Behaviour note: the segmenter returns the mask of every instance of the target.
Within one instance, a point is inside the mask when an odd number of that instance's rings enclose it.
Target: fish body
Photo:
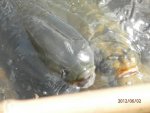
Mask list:
[[[12,82],[14,90],[18,95],[18,98],[33,98],[35,94],[40,95],[38,96],[51,95],[55,95],[65,93],[74,92],[79,91],[74,87],[69,85],[60,78],[54,75],[56,74],[47,69],[45,65],[43,63],[39,58],[37,53],[29,40],[28,36],[23,27],[17,14],[16,10],[14,6],[10,0],[3,0],[1,1],[0,2],[0,51],[4,54],[0,54],[1,61],[0,64],[3,62],[4,65],[2,65],[4,69],[8,73],[7,76],[8,80],[10,80],[10,84]]]
[[[32,41],[41,54],[42,59],[47,61],[45,61],[47,65],[52,61],[54,65],[48,66],[52,68],[54,67],[52,66],[56,66],[58,71],[60,72],[64,72],[62,78],[69,83],[74,84],[80,87],[85,88],[86,88],[90,86],[94,83],[95,77],[94,55],[90,47],[88,42],[84,39],[80,33],[79,33],[72,27],[61,20],[56,16],[48,12],[43,8],[35,2],[31,0],[26,1],[20,0],[16,0],[16,7],[18,7],[18,12],[20,12],[22,19],[22,20],[27,31],[30,35]]]
[[[83,35],[86,40],[88,40],[94,52],[95,57],[95,63],[97,71],[104,74],[106,76],[112,76],[113,80],[109,80],[115,85],[131,85],[135,84],[142,83],[144,82],[143,77],[143,73],[144,72],[139,69],[141,64],[140,57],[137,51],[136,51],[128,37],[127,33],[123,32],[120,27],[117,23],[116,21],[109,19],[109,17],[103,13],[97,5],[96,3],[91,0],[77,0],[79,1],[67,0],[63,1],[59,0],[36,0],[37,2],[38,3],[50,12],[54,13],[55,15],[59,16],[65,21],[70,24],[74,27]]]
[[[150,64],[150,27],[150,19],[149,21],[150,15],[149,17],[150,13],[149,11],[150,7],[150,1],[148,0],[142,0],[138,1],[130,0],[124,0],[124,2],[119,2],[121,1],[115,2],[114,0],[110,0],[108,3],[104,3],[103,6],[100,1],[99,3],[99,7],[104,10],[105,10],[106,14],[110,14],[112,16],[113,14],[114,19],[115,19],[121,24],[122,28],[122,30],[124,30],[129,34],[128,38],[132,43],[136,50],[140,54],[143,65],[147,65],[149,68]]]

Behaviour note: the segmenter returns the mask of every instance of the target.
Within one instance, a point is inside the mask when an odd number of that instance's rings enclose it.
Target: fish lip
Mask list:
[[[118,76],[119,80],[121,78],[128,77],[132,74],[138,72],[138,67],[135,67],[131,69],[126,71],[119,75]]]
[[[82,79],[76,81],[73,85],[75,85],[81,88],[87,88],[93,85],[94,84],[96,75],[94,70],[96,69],[94,68],[92,68],[82,73],[82,75],[85,75],[87,77]],[[87,75],[88,75],[89,76],[87,76]]]

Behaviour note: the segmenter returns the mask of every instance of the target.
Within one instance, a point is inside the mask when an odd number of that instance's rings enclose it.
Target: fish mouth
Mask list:
[[[96,74],[95,73],[95,68],[92,68],[82,73],[82,75],[84,78],[77,80],[72,84],[75,85],[81,88],[87,88],[93,85],[95,81]]]
[[[134,68],[133,68],[124,72],[117,77],[120,78],[127,77],[137,72],[138,70],[138,68],[136,67]]]
[[[144,77],[143,73],[142,73],[137,69],[139,68],[133,68],[135,69],[131,69],[127,71],[122,74],[121,75],[121,76],[117,78],[117,81],[119,85],[123,86],[128,85],[126,86],[133,85],[143,83],[144,83],[143,80],[143,75]]]

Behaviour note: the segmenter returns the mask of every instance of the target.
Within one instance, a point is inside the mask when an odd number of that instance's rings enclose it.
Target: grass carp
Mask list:
[[[47,69],[45,65],[43,63],[39,58],[37,53],[33,47],[29,39],[27,34],[24,29],[20,21],[20,19],[18,15],[14,6],[10,0],[1,0],[0,3],[0,52],[1,50],[0,57],[0,63],[4,69],[8,73],[7,76],[8,80],[10,80],[10,84],[12,82],[15,91],[18,95],[19,97],[17,98],[33,98],[36,93],[40,96],[49,95],[55,95],[64,93],[75,92],[79,90],[74,87],[69,85],[60,78],[56,76],[56,74]],[[0,73],[1,77],[2,76],[4,75]]]
[[[93,52],[90,47],[88,42],[72,27],[61,20],[56,16],[47,11],[39,5],[34,2],[35,1],[29,0],[26,1],[22,0],[16,0],[15,4],[18,9],[18,13],[19,11],[21,16],[25,27],[30,36],[32,41],[36,47],[39,51],[40,55],[48,66],[50,62],[50,67],[56,69],[53,69],[57,72],[62,73],[62,77],[65,81],[83,88],[86,88],[90,86],[94,83],[95,78],[95,74],[94,57]],[[53,64],[52,66],[51,64],[52,62]]]

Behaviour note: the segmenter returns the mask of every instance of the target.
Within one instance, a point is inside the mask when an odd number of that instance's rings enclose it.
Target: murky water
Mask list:
[[[33,1],[38,3],[36,5],[40,11],[44,9],[45,14],[52,12],[58,16],[68,24],[70,24],[78,31],[77,33],[81,34],[88,40],[91,45],[90,46],[95,53],[95,64],[100,72],[96,75],[95,81],[93,85],[87,89],[83,89],[80,91],[91,91],[91,90],[108,88],[116,85],[120,85],[116,81],[120,82],[122,86],[123,85],[133,85],[139,83],[143,83],[150,82],[150,72],[149,68],[150,64],[150,26],[149,11],[144,9],[150,9],[150,5],[145,5],[149,3],[147,0],[144,3],[142,0],[138,1],[128,0],[99,0],[88,0],[92,3],[85,5],[83,0],[79,0],[77,2],[66,0],[28,0],[27,5],[28,7],[28,2]],[[50,76],[49,72],[42,61],[38,58],[34,49],[29,47],[30,43],[26,44],[26,40],[20,40],[22,37],[15,40],[13,42],[9,41],[9,33],[12,33],[11,37],[12,36],[21,29],[21,36],[27,36],[26,32],[19,26],[15,31],[11,32],[9,30],[8,24],[5,23],[3,18],[4,23],[0,21],[0,25],[5,27],[2,32],[0,31],[1,36],[8,37],[8,40],[3,40],[1,37],[0,44],[1,50],[5,49],[8,53],[11,52],[8,56],[14,60],[14,68],[12,62],[12,60],[8,58],[4,58],[5,56],[1,54],[0,59],[2,67],[0,67],[0,100],[12,98],[18,98],[16,91],[20,92],[19,95],[24,95],[23,99],[24,98],[37,98],[40,96],[57,95],[59,91],[65,91],[69,86],[66,87],[66,82],[60,80],[52,76],[51,78],[51,82],[47,82],[47,77]],[[58,49],[54,55],[53,60],[58,56],[59,60],[63,58],[63,63],[69,62],[70,65],[74,60],[75,55],[73,53],[72,57],[65,57],[68,51],[70,51],[71,46],[78,47],[77,43],[70,41],[69,46],[67,42],[68,40],[67,38],[64,46],[68,45],[67,46],[69,50],[65,53],[62,52],[62,48],[57,48],[62,41],[56,40],[57,44],[50,43],[54,46],[50,46],[49,53],[54,50]],[[47,24],[43,22],[47,21],[48,23],[49,19],[47,15],[35,19],[39,20],[41,19],[43,23],[38,22],[37,27],[34,26],[33,28],[39,28],[41,25],[44,33],[43,35],[40,28],[35,36],[43,37],[44,35],[48,41],[49,32],[44,30],[51,30],[60,31],[56,33],[59,37],[58,33],[62,30],[60,29],[58,30],[59,27],[64,28],[63,24],[57,26],[53,26],[53,24]],[[8,16],[9,24],[13,23],[10,18],[14,16],[12,14],[9,18],[9,10],[6,10],[0,7],[0,11],[5,12],[0,17]],[[2,66],[6,63],[12,65],[12,71]],[[28,13],[34,14],[34,8],[30,11],[28,8],[24,7],[25,9],[29,10]],[[79,58],[81,59],[85,58],[85,54],[79,54]],[[18,76],[17,80],[14,86],[13,82],[15,76]],[[32,34],[34,31],[28,23],[30,29],[28,29]],[[67,35],[71,37],[71,36],[65,28],[61,31],[67,32]],[[118,18],[117,22],[110,19],[115,17]],[[5,6],[9,0],[3,0]],[[122,30],[117,23],[118,21],[123,28]],[[6,46],[1,42],[10,43]],[[24,0],[18,0],[19,5]],[[72,70],[76,72],[74,69],[78,69],[78,65]],[[66,34],[62,34],[62,39],[64,38]],[[71,10],[69,10],[70,7],[68,3],[71,3]],[[11,27],[16,24],[18,22],[14,21],[14,23]],[[56,17],[51,16],[52,20],[56,18]],[[111,14],[109,19],[107,18],[109,14]],[[81,64],[84,62],[74,62]],[[97,9],[93,3],[96,3]],[[20,86],[20,89],[14,89],[18,87]],[[61,87],[60,83],[65,86]],[[71,92],[72,90],[67,91],[67,93]],[[5,7],[9,9],[13,7],[11,7]],[[15,15],[15,11],[11,10]],[[34,15],[38,17],[38,13]],[[130,49],[132,45],[134,49]],[[94,59],[92,63],[94,66]],[[44,7],[45,3],[47,7],[46,7]],[[143,4],[146,7],[142,7]],[[60,53],[57,56],[56,53]],[[54,68],[54,65],[50,66]],[[83,68],[82,72],[86,68]],[[107,12],[102,12],[103,10]],[[33,78],[35,77],[37,81]],[[52,7],[48,7],[49,6],[54,6]],[[30,6],[34,6],[33,4]],[[102,8],[100,12],[99,10]],[[43,29],[44,25],[45,29]],[[48,25],[48,29],[46,28]],[[49,42],[47,45],[49,46]],[[122,78],[119,76],[123,76]],[[53,82],[57,82],[56,84]],[[25,76],[30,75],[32,76]]]
[[[13,84],[11,84],[10,80],[9,80],[7,75],[6,74],[5,70],[4,69],[0,67],[0,102],[1,100],[10,99],[17,98],[17,95],[13,88],[13,85],[12,87]]]

